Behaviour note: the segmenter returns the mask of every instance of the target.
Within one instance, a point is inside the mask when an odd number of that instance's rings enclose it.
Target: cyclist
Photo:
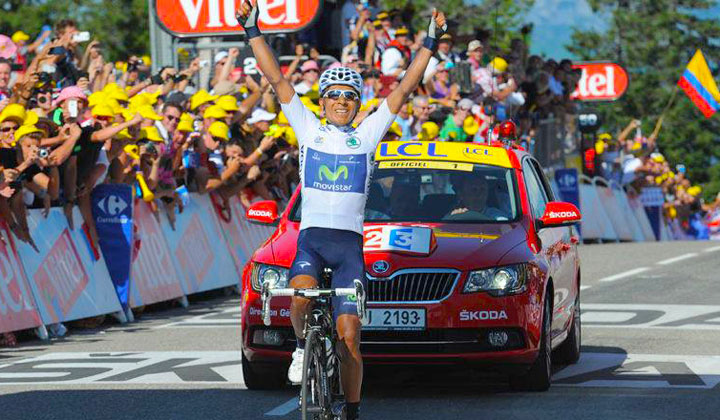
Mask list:
[[[302,204],[302,218],[296,256],[290,271],[291,288],[316,288],[323,267],[333,269],[333,288],[353,287],[354,279],[365,280],[362,247],[364,211],[372,172],[375,149],[389,128],[401,107],[418,85],[430,59],[436,50],[438,40],[447,26],[444,14],[433,10],[424,47],[418,52],[399,85],[376,110],[357,127],[351,125],[360,107],[360,95],[363,89],[362,77],[353,69],[338,67],[324,71],[319,80],[321,111],[329,122],[323,125],[303,104],[289,81],[285,79],[272,52],[258,28],[258,0],[244,0],[235,15],[245,31],[259,68],[273,87],[283,111],[298,138]],[[361,323],[357,315],[355,299],[333,298],[333,304],[338,336],[338,351],[341,358],[341,382],[346,400],[346,418],[350,420],[358,419],[363,370],[360,348]],[[287,377],[293,383],[301,383],[304,348],[303,334],[305,317],[311,310],[308,299],[292,298],[291,318],[298,342]]]

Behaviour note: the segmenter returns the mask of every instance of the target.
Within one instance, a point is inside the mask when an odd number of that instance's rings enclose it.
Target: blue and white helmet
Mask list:
[[[357,94],[361,95],[363,87],[363,80],[361,75],[356,71],[350,68],[344,67],[338,67],[325,70],[320,77],[319,84],[321,97],[329,87],[333,85],[341,85],[348,86],[354,89]]]

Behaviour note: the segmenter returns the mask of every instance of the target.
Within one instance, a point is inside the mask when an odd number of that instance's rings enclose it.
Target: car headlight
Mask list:
[[[251,284],[253,289],[257,291],[261,291],[261,286],[265,281],[269,281],[276,288],[287,288],[289,280],[288,278],[289,270],[281,267],[270,265],[255,263],[252,270],[251,277]]]
[[[526,288],[528,276],[526,264],[518,264],[516,265],[506,266],[480,270],[470,271],[463,290],[464,293],[487,292],[494,296],[500,296],[516,294],[524,292]]]

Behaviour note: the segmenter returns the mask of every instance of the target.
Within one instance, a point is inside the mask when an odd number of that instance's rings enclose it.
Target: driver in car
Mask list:
[[[483,177],[474,177],[472,180],[464,178],[458,178],[453,181],[453,187],[458,197],[458,202],[452,211],[445,215],[444,220],[508,220],[507,213],[497,208],[488,206],[487,203],[489,188],[487,179]]]

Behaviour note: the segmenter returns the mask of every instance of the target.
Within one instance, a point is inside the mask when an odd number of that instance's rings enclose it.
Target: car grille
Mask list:
[[[368,302],[426,302],[439,301],[449,296],[459,275],[459,271],[453,270],[401,270],[386,278],[368,277]]]

